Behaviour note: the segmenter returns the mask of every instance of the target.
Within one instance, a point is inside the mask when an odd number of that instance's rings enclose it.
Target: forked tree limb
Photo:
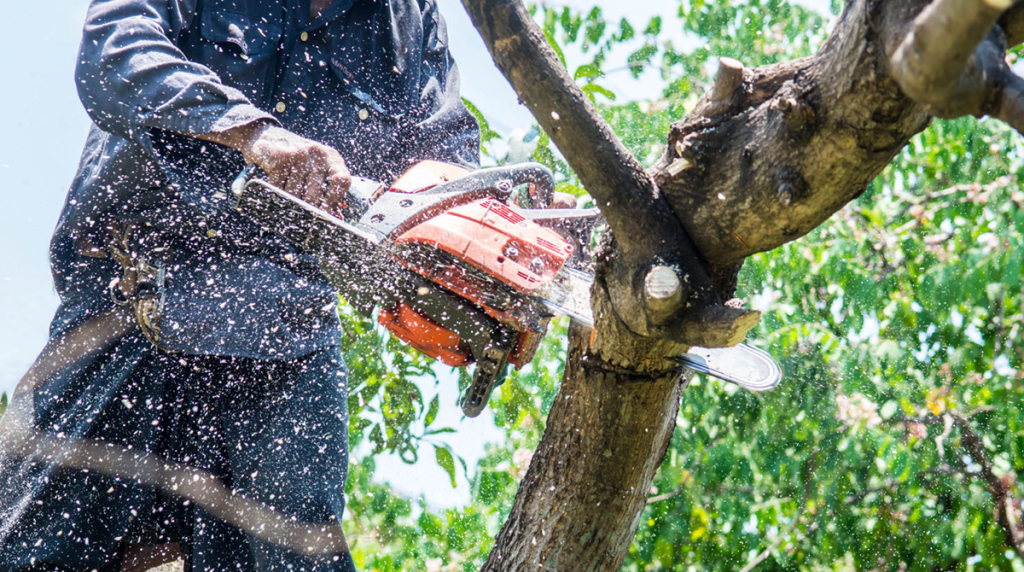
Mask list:
[[[744,80],[729,106],[715,105],[715,90],[703,97],[688,116],[672,126],[664,155],[651,169],[662,173],[660,187],[702,254],[713,267],[713,276],[737,268],[746,256],[775,248],[806,234],[859,194],[905,145],[912,135],[926,127],[929,117],[923,107],[907,97],[891,77],[884,47],[886,29],[903,27],[916,12],[890,13],[893,6],[907,3],[875,0],[849,0],[828,40],[816,56],[744,71]],[[678,156],[686,156],[694,166],[677,176],[668,170]]]
[[[682,225],[650,176],[627,149],[567,71],[520,0],[462,0],[465,7],[498,66],[543,129],[548,133],[606,218],[617,243],[616,261],[599,270],[598,287],[608,287],[615,315],[635,334],[669,339],[689,345],[722,346],[737,344],[759,320],[759,313],[723,305],[701,259]],[[648,276],[655,267],[671,268],[678,273],[678,293],[657,297],[648,287]]]
[[[499,67],[605,212],[619,246],[600,262],[592,300],[599,332],[570,327],[566,372],[542,438],[484,570],[619,570],[639,524],[650,486],[674,430],[682,385],[663,357],[681,348],[679,323],[664,325],[650,318],[646,298],[653,296],[658,314],[675,298],[663,276],[651,274],[663,253],[673,256],[688,235],[718,288],[728,295],[729,283],[746,256],[780,246],[809,232],[858,195],[933,117],[929,107],[907,95],[892,74],[891,57],[928,3],[924,0],[848,0],[827,42],[815,56],[753,69],[729,60],[722,61],[717,86],[671,129],[664,154],[645,176],[564,69],[519,0],[462,0]],[[984,101],[986,111],[1018,126],[1022,88],[1014,78],[999,77],[1000,97]],[[969,46],[969,55],[983,47],[991,53],[978,61],[986,65],[1003,64],[1000,29]]]

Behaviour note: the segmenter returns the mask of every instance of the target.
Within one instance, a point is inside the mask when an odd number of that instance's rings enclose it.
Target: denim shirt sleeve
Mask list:
[[[418,132],[417,143],[419,148],[415,154],[421,157],[427,157],[475,168],[479,167],[480,132],[476,120],[463,103],[460,94],[460,76],[459,71],[449,51],[446,25],[435,0],[426,0],[423,10],[422,84],[419,109],[422,110],[417,123]]]
[[[93,0],[87,14],[75,77],[80,97],[91,119],[104,131],[129,140],[145,141],[148,130],[154,128],[192,135],[223,131],[261,119],[277,122],[271,115],[258,109],[238,90],[228,86],[208,67],[187,59],[175,43],[196,17],[196,0]]]

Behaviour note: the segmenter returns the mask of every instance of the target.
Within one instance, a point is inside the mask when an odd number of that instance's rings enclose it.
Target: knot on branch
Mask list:
[[[745,309],[736,304],[724,304],[712,285],[703,267],[690,267],[684,264],[656,261],[651,265],[633,264],[616,255],[600,268],[592,295],[592,305],[595,310],[606,300],[615,317],[633,334],[646,338],[672,342],[685,346],[720,347],[732,346],[742,342],[747,332],[757,324],[760,318],[760,312]]]
[[[777,168],[773,175],[773,182],[777,192],[777,200],[784,207],[789,207],[797,201],[809,195],[810,188],[805,179],[795,170],[785,166]]]
[[[770,109],[780,113],[791,134],[803,142],[809,140],[817,121],[817,111],[811,97],[800,90],[794,81],[790,80],[785,82],[770,103]]]

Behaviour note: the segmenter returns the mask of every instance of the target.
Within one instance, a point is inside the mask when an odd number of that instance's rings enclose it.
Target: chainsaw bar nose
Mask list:
[[[743,344],[734,347],[714,348],[692,347],[689,352],[677,359],[681,364],[700,373],[707,374],[755,392],[763,392],[771,390],[778,386],[782,379],[782,371],[769,354],[759,349]]]

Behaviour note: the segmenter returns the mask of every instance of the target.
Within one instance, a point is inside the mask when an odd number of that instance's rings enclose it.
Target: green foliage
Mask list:
[[[474,116],[479,124],[481,136],[481,151],[485,157],[491,157],[492,153],[490,146],[491,142],[495,140],[500,139],[500,135],[492,129],[483,114],[472,102],[465,98],[462,98],[462,101]]]
[[[982,472],[983,461],[1021,497],[1016,475],[1024,466],[1020,457],[1024,372],[1021,265],[1024,242],[1024,196],[1015,175],[1021,170],[1018,136],[992,121],[937,122],[876,180],[868,192],[806,238],[748,260],[741,279],[753,304],[769,309],[753,336],[783,363],[787,379],[779,390],[761,397],[699,378],[685,394],[677,432],[655,487],[674,496],[649,505],[627,569],[645,569],[651,561],[668,570],[701,562],[708,569],[732,569],[727,563],[745,563],[779,534],[794,529],[759,569],[831,570],[834,563],[849,560],[851,569],[1014,569],[1021,560],[1010,560]],[[969,457],[961,426],[945,426],[945,412],[968,417],[970,430],[983,438],[985,460]]]
[[[634,24],[625,18],[616,23],[606,21],[600,7],[595,7],[584,15],[570,9],[544,5],[537,9],[538,19],[542,18],[545,36],[565,62],[564,50],[572,44],[591,60],[579,66],[574,74],[576,80],[584,79],[585,92],[592,97],[597,88],[585,88],[615,70],[605,70],[609,52],[614,49],[630,49],[625,69],[635,78],[648,69],[657,70],[666,87],[661,97],[664,111],[677,119],[710,84],[717,57],[735,57],[751,67],[784,61],[809,55],[818,49],[825,39],[825,22],[821,16],[807,9],[778,0],[741,2],[727,1],[687,0],[679,4],[678,19],[670,24],[690,37],[699,38],[695,45],[676,45],[680,39],[662,38],[666,23],[658,15],[646,23],[640,37]],[[643,40],[639,47],[630,40]]]
[[[675,431],[624,570],[739,570],[769,548],[757,570],[1024,570],[1024,564],[1006,544],[986,475],[1007,489],[1015,520],[1021,521],[1019,476],[1024,469],[1024,192],[1018,179],[1024,164],[1019,136],[994,121],[937,122],[917,137],[860,197],[807,237],[746,261],[739,295],[765,315],[748,340],[772,352],[787,375],[779,390],[758,396],[712,379],[695,376],[684,396]],[[591,58],[573,72],[633,154],[648,165],[662,153],[666,131],[710,84],[714,58],[732,55],[751,67],[807,55],[822,44],[826,23],[821,16],[778,1],[684,1],[676,17],[646,23],[607,22],[598,7],[585,12],[539,5],[534,12],[549,41],[563,53],[574,48]],[[489,406],[505,440],[489,447],[471,478],[472,505],[438,512],[424,500],[409,501],[372,482],[373,455],[354,463],[348,489],[351,518],[347,524],[360,570],[478,570],[484,562],[541,433],[565,364],[565,320],[555,322],[535,361],[497,388]],[[421,441],[433,445],[436,459],[453,478],[457,456],[439,440],[447,428],[435,429],[437,397],[426,401],[408,380],[433,376],[433,364],[345,310],[355,444],[369,439],[374,451],[396,451],[411,459]],[[607,53],[625,43],[632,47],[627,71],[657,68],[666,88],[649,101],[623,102],[607,94]],[[532,157],[555,170],[560,191],[583,194],[579,182],[542,132]],[[678,47],[664,36],[675,27],[698,40]]]
[[[372,454],[386,452],[398,454],[404,461],[411,463],[417,461],[420,442],[431,435],[439,434],[444,429],[430,428],[436,418],[439,402],[436,394],[427,405],[415,380],[426,377],[437,380],[432,360],[390,335],[372,320],[359,314],[343,303],[339,310],[345,335],[342,344],[342,353],[350,371],[349,382],[350,446],[356,448],[365,440],[370,441]],[[421,419],[423,428],[418,429]]]
[[[389,572],[412,570],[439,570],[444,566],[455,566],[448,569],[478,570],[493,543],[486,530],[494,524],[495,519],[485,507],[478,509],[472,506],[462,510],[431,511],[423,499],[416,502],[396,496],[387,486],[371,481],[375,463],[371,457],[351,466],[347,487],[347,510],[346,533],[358,570]]]

